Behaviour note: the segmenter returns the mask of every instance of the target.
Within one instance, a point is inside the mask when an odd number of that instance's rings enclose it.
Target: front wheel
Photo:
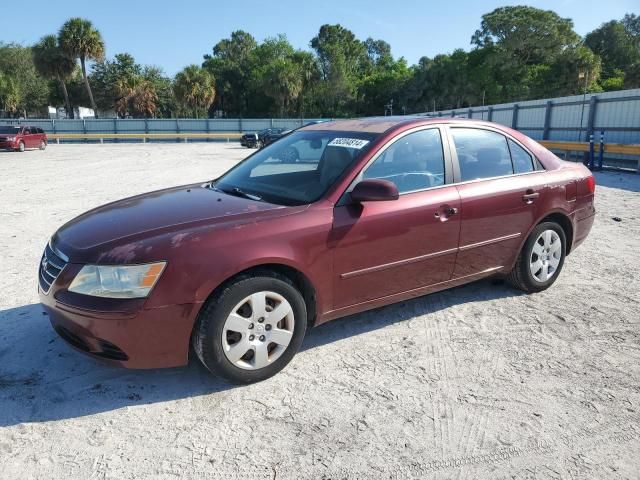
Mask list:
[[[274,273],[266,272],[258,276],[241,276],[231,282],[205,304],[199,316],[192,338],[192,344],[198,357],[209,370],[235,383],[250,383],[263,380],[274,375],[287,365],[300,348],[306,331],[306,306],[302,295],[288,279]]]
[[[24,152],[25,150],[25,143],[22,141],[19,142],[18,151],[20,152]]]
[[[514,268],[507,277],[508,281],[515,287],[529,293],[542,291],[550,287],[557,279],[563,266],[566,253],[566,237],[563,229],[557,224],[553,222],[545,222],[535,227],[525,243]]]

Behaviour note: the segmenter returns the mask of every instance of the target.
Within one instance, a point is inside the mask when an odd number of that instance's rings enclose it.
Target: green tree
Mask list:
[[[145,66],[142,70],[141,77],[152,85],[157,97],[156,110],[155,116],[161,118],[171,118],[176,108],[172,79],[166,76],[165,75],[161,68],[154,66]]]
[[[92,109],[94,110],[96,119],[98,115],[97,106],[92,93],[87,73],[86,64],[86,60],[101,60],[104,56],[105,46],[100,32],[94,28],[92,23],[88,20],[80,18],[72,18],[63,25],[58,34],[60,46],[69,57],[80,60],[81,67],[85,85]]]
[[[9,104],[15,106],[10,109],[12,115],[21,115],[26,116],[31,113],[39,115],[44,114],[46,108],[50,90],[48,81],[39,75],[35,67],[32,48],[14,44],[0,44],[0,74],[4,76],[5,99],[10,99]]]
[[[203,67],[215,78],[219,109],[231,115],[244,115],[250,110],[250,85],[252,81],[252,72],[251,67],[253,51],[257,48],[257,43],[253,36],[243,30],[233,31],[230,38],[221,40],[213,48],[212,54],[204,56]]]
[[[615,70],[624,70],[632,64],[636,62],[640,56],[636,43],[621,21],[613,20],[603,24],[598,28],[588,34],[585,38],[585,44],[595,53],[599,55],[603,60],[603,69],[604,77],[607,78],[613,75]]]
[[[93,85],[92,91],[97,105],[101,110],[109,110],[114,108],[115,102],[119,96],[118,91],[119,86],[136,80],[142,75],[142,67],[136,63],[134,57],[127,53],[120,53],[115,55],[113,60],[105,59],[96,62],[93,66],[90,80]]]
[[[485,50],[484,60],[495,78],[495,85],[489,91],[499,92],[498,101],[512,101],[564,93],[577,93],[581,90],[578,71],[589,71],[589,83],[596,86],[600,72],[599,61],[583,47],[579,36],[573,29],[573,22],[569,19],[560,17],[554,12],[527,6],[512,6],[498,8],[482,17],[481,26],[471,38],[477,50]],[[482,90],[487,91],[486,84]]]
[[[284,117],[291,104],[297,100],[302,91],[303,85],[303,75],[299,64],[295,63],[291,57],[279,59],[269,64],[265,70],[265,79],[264,89],[265,93],[276,101],[279,107],[280,116]]]
[[[366,49],[367,56],[370,64],[370,68],[376,68],[374,67],[385,68],[391,66],[394,61],[391,52],[391,47],[385,40],[375,40],[370,37],[365,40],[364,45]]]
[[[1,72],[0,73],[0,105],[8,114],[15,115],[18,111],[18,109],[22,100],[22,93],[19,88],[17,81],[13,78]]]
[[[625,14],[622,20],[623,25],[629,34],[635,37],[637,42],[640,42],[640,16],[633,14]]]
[[[116,93],[118,96],[115,103],[116,112],[123,117],[130,115],[136,118],[145,118],[154,117],[157,111],[158,96],[157,96],[154,85],[140,76],[134,76],[130,77],[124,77],[119,80],[116,86]]]
[[[180,102],[188,109],[195,114],[196,118],[199,118],[200,114],[206,115],[207,110],[213,102],[215,97],[215,81],[212,75],[205,69],[197,65],[190,65],[176,75],[174,83],[174,90],[176,98]]]
[[[625,72],[632,72],[635,65],[640,64],[640,18],[627,14],[622,21],[613,20],[605,23],[585,36],[585,44],[594,52],[602,58],[603,81],[602,85],[605,90],[622,88],[625,83]]]
[[[310,52],[299,50],[293,53],[292,59],[299,70],[302,82],[302,88],[297,100],[297,115],[304,116],[305,112],[312,114],[319,113],[313,108],[314,103],[313,94],[314,90],[317,86],[320,79],[320,74],[317,61],[314,55]]]
[[[48,35],[44,37],[33,47],[34,61],[36,69],[42,77],[58,82],[60,88],[63,93],[66,112],[69,118],[74,118],[74,113],[69,98],[67,87],[67,83],[71,78],[74,72],[76,66],[74,60],[68,57],[59,46],[56,35]]]
[[[319,67],[322,83],[322,88],[318,90],[320,104],[323,111],[331,116],[340,116],[345,115],[352,111],[357,99],[357,86],[362,74],[370,64],[365,44],[356,38],[352,32],[340,25],[322,25],[318,34],[311,40],[310,44],[317,54]]]
[[[530,76],[528,83],[530,87],[530,96],[536,98],[577,94],[586,91],[594,92],[600,89],[599,83],[601,67],[600,58],[584,45],[579,45],[574,47],[569,47],[558,56],[549,64],[541,64],[529,70]]]
[[[552,11],[539,9],[527,6],[509,6],[498,8],[491,12],[482,16],[481,26],[472,37],[472,43],[479,47],[496,45],[515,60],[526,65],[545,63],[561,53],[565,47],[577,45],[580,40],[579,35],[574,32],[572,19],[562,18]]]

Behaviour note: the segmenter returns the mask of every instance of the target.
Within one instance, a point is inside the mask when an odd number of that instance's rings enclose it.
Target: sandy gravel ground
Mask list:
[[[208,375],[195,361],[185,368],[153,371],[130,371],[106,367],[69,349],[54,333],[37,304],[36,271],[41,252],[50,234],[62,223],[93,206],[143,191],[212,178],[249,153],[235,144],[205,144],[52,146],[46,152],[0,153],[0,479],[80,478],[85,479],[261,478],[452,478],[579,479],[640,478],[640,176],[609,173],[597,174],[597,219],[589,240],[569,257],[559,281],[547,292],[528,297],[504,285],[485,281],[322,325],[309,334],[300,353],[284,372],[263,383],[236,388]]]

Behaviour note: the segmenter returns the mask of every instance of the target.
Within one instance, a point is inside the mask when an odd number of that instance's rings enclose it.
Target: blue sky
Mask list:
[[[413,64],[423,55],[432,56],[459,48],[469,49],[470,37],[479,26],[482,14],[504,5],[526,4],[540,8],[553,10],[562,16],[572,18],[577,32],[583,35],[607,20],[621,18],[626,12],[640,14],[637,0],[567,0],[519,2],[484,0],[383,0],[299,0],[243,1],[185,0],[179,1],[113,0],[29,0],[28,5],[34,15],[25,16],[23,21],[4,21],[0,30],[0,41],[32,44],[45,34],[56,32],[67,17],[78,16],[90,19],[102,33],[106,43],[108,56],[125,51],[133,54],[138,62],[160,66],[171,76],[189,63],[201,63],[203,54],[210,52],[213,45],[236,29],[244,29],[260,40],[283,32],[295,47],[307,49],[310,40],[324,23],[339,23],[350,29],[362,40],[369,36],[390,42],[394,56],[403,56]]]

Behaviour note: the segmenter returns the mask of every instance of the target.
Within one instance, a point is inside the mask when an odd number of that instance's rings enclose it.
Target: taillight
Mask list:
[[[587,184],[589,192],[593,194],[595,191],[595,179],[592,175],[588,177],[587,178]]]

